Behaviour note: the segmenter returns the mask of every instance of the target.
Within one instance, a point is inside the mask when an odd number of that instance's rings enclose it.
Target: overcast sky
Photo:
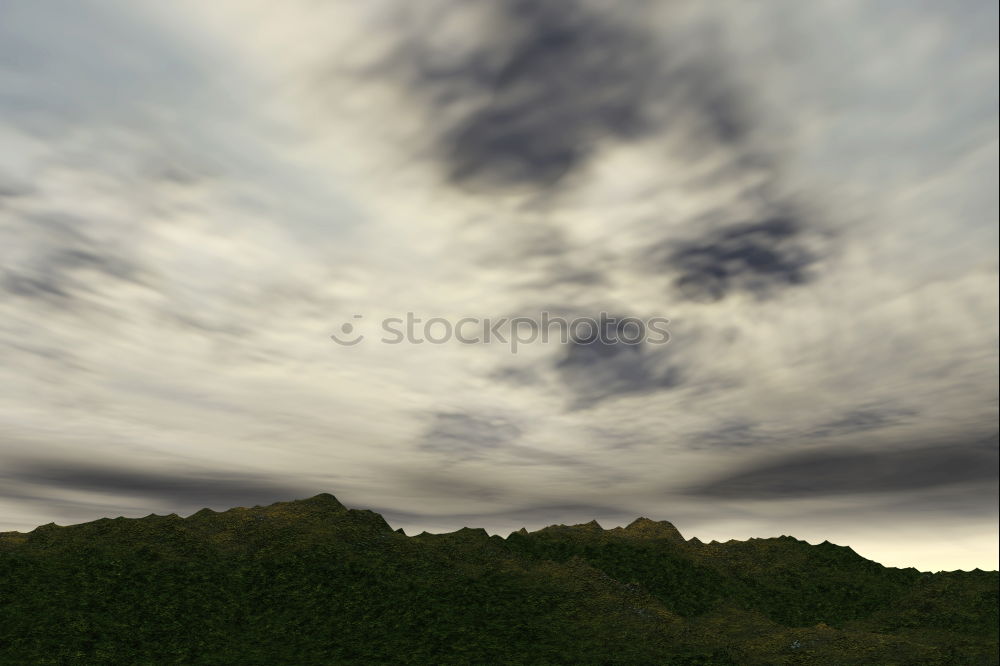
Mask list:
[[[884,564],[928,569],[997,568],[998,286],[997,3],[775,0],[763,3],[397,0],[362,2],[7,2],[0,4],[0,529],[264,503],[330,492],[350,506],[375,509],[409,533],[481,526],[494,533],[595,519],[608,528],[647,515],[704,540],[790,535],[840,543]],[[385,317],[539,317],[543,311],[567,317],[599,315],[669,318],[670,343],[588,345],[578,339],[511,347],[500,343],[382,344],[378,324]],[[345,322],[365,338],[354,347],[335,344]]]

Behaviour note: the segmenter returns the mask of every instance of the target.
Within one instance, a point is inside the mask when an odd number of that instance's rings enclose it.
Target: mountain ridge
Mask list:
[[[184,518],[174,514],[98,520],[69,526],[42,525],[29,532],[0,532],[0,663],[165,663],[541,663],[706,664],[997,663],[997,572],[929,572],[882,567],[847,548],[826,542],[815,545],[790,537],[707,543],[684,538],[672,523],[640,517],[626,526],[605,529],[595,522],[514,531],[504,538],[469,526],[449,533],[406,536],[373,511],[345,507],[334,495],[324,493],[310,498],[218,512],[203,508]]]
[[[343,504],[331,493],[323,492],[307,498],[275,502],[267,505],[239,506],[219,511],[204,507],[185,517],[175,513],[165,514],[151,514],[133,518],[121,516],[112,518],[104,517],[89,521],[60,525],[53,522],[44,524],[26,532],[16,531],[0,531],[0,545],[6,535],[14,540],[17,535],[28,535],[38,530],[73,528],[103,521],[137,521],[160,518],[176,518],[181,520],[226,514],[232,512],[247,512],[267,510],[297,503],[307,506],[325,507],[345,512],[371,516],[385,524],[388,530],[410,538],[427,535],[450,535],[467,531],[477,532],[507,540],[513,535],[533,534],[566,530],[650,538],[665,538],[697,546],[730,545],[758,541],[789,539],[815,547],[825,547],[830,546],[846,550],[860,558],[884,566],[859,554],[849,546],[837,544],[826,540],[816,544],[788,535],[769,537],[750,537],[744,540],[737,539],[702,541],[697,537],[685,538],[671,522],[639,516],[626,526],[602,527],[596,519],[583,523],[569,525],[558,523],[547,525],[530,532],[525,526],[510,533],[505,537],[498,534],[491,535],[483,528],[464,526],[450,532],[422,532],[415,535],[406,535],[402,528],[392,528],[382,515],[368,509],[351,508]],[[884,567],[889,569],[910,570],[926,573],[994,572],[998,570],[968,569],[942,570],[931,572],[911,567]]]

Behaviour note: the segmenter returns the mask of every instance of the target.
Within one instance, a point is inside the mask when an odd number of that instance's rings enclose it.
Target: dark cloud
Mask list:
[[[537,368],[529,366],[522,366],[508,365],[499,368],[490,374],[490,378],[498,382],[518,386],[531,386],[541,383],[542,378]]]
[[[706,497],[734,499],[773,499],[819,497],[863,493],[882,493],[917,490],[959,484],[975,486],[997,482],[998,476],[998,441],[995,435],[984,440],[975,440],[971,443],[945,444],[917,448],[870,451],[854,449],[831,449],[808,453],[787,455],[698,485],[688,490],[691,494]]]
[[[809,242],[818,236],[781,191],[777,150],[758,141],[756,109],[750,88],[743,85],[735,67],[710,46],[717,37],[705,26],[662,25],[656,38],[647,32],[641,19],[651,10],[640,3],[611,6],[579,0],[504,0],[489,5],[492,11],[468,13],[467,20],[486,30],[474,47],[446,52],[418,29],[399,20],[400,47],[379,64],[378,75],[402,76],[409,90],[430,108],[427,136],[451,183],[483,192],[514,187],[533,191],[542,201],[567,177],[580,173],[604,144],[635,140],[650,141],[681,162],[700,165],[689,186],[696,192],[740,180],[759,182],[750,195],[767,213],[738,225],[738,216],[713,223],[710,232],[687,242],[661,242],[648,251],[657,272],[669,272],[682,295],[691,300],[716,301],[737,290],[764,297],[783,287],[808,282],[817,257]],[[485,259],[518,266],[525,278],[522,288],[558,287],[580,291],[606,286],[618,264],[598,251],[579,252],[561,232],[545,225],[543,215],[538,224],[506,229],[508,249]],[[445,2],[437,22],[468,9],[458,3]]]
[[[638,136],[650,130],[644,107],[649,93],[648,81],[656,60],[644,35],[617,24],[579,2],[509,0],[502,3],[497,28],[503,42],[461,66],[448,79],[448,89],[457,85],[487,100],[445,133],[443,140],[451,180],[457,183],[550,186],[584,163],[602,137],[624,139]],[[453,90],[444,93],[451,99]]]
[[[734,421],[701,433],[692,437],[692,448],[724,448],[752,446],[766,441],[766,436],[762,434],[757,424],[746,421]]]
[[[575,409],[585,408],[609,399],[629,394],[646,393],[673,388],[680,384],[682,378],[679,366],[670,357],[669,352],[659,346],[655,348],[644,340],[649,332],[637,318],[609,317],[605,320],[595,316],[590,323],[574,326],[570,331],[571,337],[555,364],[556,374],[573,396],[571,407]]]
[[[891,407],[867,406],[851,410],[836,418],[818,425],[812,434],[819,436],[846,434],[875,430],[904,422],[908,417],[915,416],[915,411]]]
[[[521,468],[538,467],[584,475],[593,486],[602,486],[629,479],[631,475],[596,464],[578,456],[555,452],[521,443],[523,428],[504,416],[479,412],[440,412],[432,415],[430,424],[419,439],[420,449],[442,456],[444,466],[475,460],[489,460],[497,467]],[[480,483],[456,473],[453,469],[447,472],[415,471],[409,469],[395,475],[400,479],[399,486],[431,496],[477,497],[483,499],[497,499],[505,492],[488,483]]]
[[[818,258],[809,245],[806,227],[798,217],[776,216],[761,221],[735,225],[712,231],[700,239],[683,242],[669,242],[653,249],[652,254],[657,264],[674,275],[674,285],[688,299],[698,301],[716,301],[736,292],[749,293],[759,297],[765,297],[782,288],[804,284],[814,277],[811,270]]]
[[[64,290],[60,281],[49,279],[43,276],[29,274],[7,269],[3,273],[0,285],[8,294],[13,296],[41,300],[58,300],[69,299],[70,294]]]
[[[817,259],[814,242],[820,235],[780,189],[777,150],[756,140],[753,97],[734,73],[737,68],[713,52],[711,31],[662,29],[677,39],[652,39],[638,19],[647,9],[632,3],[633,13],[581,0],[559,2],[506,0],[491,5],[495,10],[486,38],[472,51],[450,56],[417,37],[394,53],[388,71],[406,71],[413,90],[432,107],[430,131],[452,184],[490,189],[527,186],[543,196],[566,177],[582,170],[603,144],[634,140],[651,141],[683,163],[713,166],[694,170],[689,185],[695,192],[743,179],[759,182],[747,196],[766,213],[744,222],[724,211],[702,237],[679,243],[672,239],[649,250],[658,271],[669,271],[681,293],[691,300],[714,301],[738,290],[764,297],[785,286],[807,283]],[[606,286],[616,265],[608,256],[574,247],[563,232],[545,224],[544,215],[536,224],[507,228],[507,243],[490,258],[521,267],[527,289],[562,286],[582,290]],[[447,11],[461,11],[455,3]]]
[[[476,413],[452,412],[439,412],[432,415],[430,424],[421,437],[420,447],[424,450],[446,455],[455,460],[478,458],[490,455],[496,449],[515,442],[520,436],[522,432],[521,428],[502,416]]]
[[[1000,482],[995,480],[978,483],[953,484],[907,492],[884,495],[886,502],[880,506],[879,512],[884,512],[884,520],[892,521],[902,515],[915,515],[929,521],[945,516],[949,521],[958,518],[963,521],[975,518],[988,518],[996,525],[1000,511],[997,501]]]
[[[4,199],[13,199],[23,197],[33,193],[34,189],[31,185],[22,181],[9,178],[0,172],[0,205]]]
[[[474,50],[455,53],[432,44],[425,34],[403,35],[401,45],[379,67],[381,73],[402,74],[414,93],[431,105],[434,136],[449,180],[456,185],[498,188],[527,186],[539,190],[550,189],[585,166],[603,143],[635,140],[671,133],[678,149],[701,153],[714,152],[721,146],[739,151],[746,142],[753,124],[742,93],[702,42],[707,33],[669,47],[642,27],[643,3],[604,4],[582,0],[502,0],[489,5],[488,19],[477,13],[472,20],[489,22]],[[441,14],[468,11],[461,3],[447,3]],[[427,30],[410,26],[414,34]]]
[[[84,294],[97,288],[101,280],[142,282],[145,270],[126,258],[112,244],[92,238],[83,231],[88,225],[86,221],[59,214],[34,215],[25,220],[28,233],[24,234],[30,241],[25,244],[29,251],[9,261],[6,266],[0,267],[0,289],[15,297],[49,302],[64,308]]]
[[[312,495],[322,489],[308,488],[304,485],[290,484],[263,476],[224,471],[162,472],[65,462],[38,461],[22,464],[8,465],[4,475],[12,485],[16,482],[22,489],[21,494],[29,494],[37,498],[51,497],[57,503],[64,492],[92,492],[104,495],[143,498],[178,510],[208,506],[225,508],[267,503]],[[7,494],[18,492],[10,488],[0,492],[0,496],[19,496]]]

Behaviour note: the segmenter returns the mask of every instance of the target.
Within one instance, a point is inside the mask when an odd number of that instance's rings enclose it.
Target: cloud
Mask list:
[[[660,262],[664,269],[675,274],[674,285],[685,298],[698,301],[718,301],[733,293],[744,292],[763,298],[778,290],[804,284],[813,278],[811,269],[818,259],[802,239],[805,234],[803,223],[795,217],[773,217],[762,221],[735,225],[710,232],[702,239],[669,244],[669,248],[659,248],[653,253],[660,255]]]
[[[109,243],[91,238],[86,233],[87,223],[66,215],[40,214],[25,219],[25,229],[21,230],[18,255],[13,253],[13,245],[8,245],[3,268],[0,268],[0,288],[12,296],[43,301],[59,307],[77,307],[79,299],[85,299],[88,291],[101,288],[101,281],[142,283],[144,270]]]
[[[179,508],[247,506],[309,496],[322,489],[310,488],[305,484],[253,474],[222,470],[176,470],[172,472],[92,464],[40,460],[8,464],[3,475],[9,488],[21,489],[0,493],[4,497],[30,497],[38,501],[60,502],[62,497],[81,492],[99,495],[135,498],[162,506],[170,506]]]
[[[504,244],[492,244],[484,249],[481,261],[484,265],[497,268],[506,272],[517,271],[510,287],[533,295],[544,289],[549,293],[556,289],[567,288],[584,295],[608,286],[610,267],[606,257],[594,257],[594,253],[574,242],[567,230],[556,225],[542,215],[537,215],[527,222],[509,226]],[[484,225],[496,224],[495,219],[478,223]]]
[[[374,70],[383,76],[399,77],[429,108],[428,120],[448,182],[484,193],[520,188],[545,192],[557,188],[583,171],[604,147],[671,135],[675,149],[700,158],[722,149],[741,159],[747,155],[764,156],[748,149],[754,123],[743,93],[711,51],[698,42],[705,34],[690,35],[661,23],[669,31],[671,42],[660,39],[641,19],[664,21],[663,15],[650,15],[648,5],[634,2],[611,7],[584,0],[502,0],[483,11],[453,2],[439,3],[422,22],[399,12],[386,24],[400,31],[399,40]],[[448,30],[459,24],[475,39],[461,40]],[[433,24],[440,39],[429,39],[425,32]]]
[[[582,409],[608,399],[670,389],[679,385],[683,377],[679,364],[672,359],[669,350],[645,342],[647,332],[645,323],[637,318],[613,317],[601,322],[600,317],[590,318],[591,324],[582,324],[572,331],[568,344],[560,351],[554,367],[557,376],[573,397],[572,408]]]
[[[907,421],[918,414],[912,410],[889,406],[863,406],[848,411],[836,418],[818,425],[813,434],[820,437],[825,436],[862,432],[880,429]]]
[[[515,443],[522,433],[521,428],[502,416],[473,413],[449,412],[440,412],[432,415],[430,424],[422,436],[421,446],[423,450],[442,454],[451,459],[457,460],[489,456],[494,450]]]
[[[523,186],[535,188],[552,187],[584,165],[602,140],[635,138],[650,130],[644,107],[657,58],[645,35],[580,2],[506,0],[496,4],[484,43],[458,59],[444,61],[439,54],[418,49],[410,73],[412,86],[449,116],[458,104],[469,106],[438,136],[449,179],[457,185],[484,185],[496,188]],[[456,2],[447,11],[461,11]]]
[[[910,448],[869,451],[843,448],[829,449],[805,453],[791,453],[694,486],[687,492],[699,496],[736,499],[766,499],[801,498],[871,493],[888,493],[933,488],[955,484],[963,484],[974,489],[981,484],[995,483],[998,478],[998,438],[994,436],[984,440]]]
[[[760,429],[759,425],[747,420],[737,420],[711,429],[692,437],[692,444],[694,448],[708,447],[712,448],[721,447],[754,447],[770,440]]]

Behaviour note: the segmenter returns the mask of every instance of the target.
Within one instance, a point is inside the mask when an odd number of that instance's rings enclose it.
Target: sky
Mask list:
[[[7,0],[0,5],[0,530],[29,530],[40,524],[249,506],[331,492],[349,506],[376,510],[409,534],[476,526],[495,533],[596,519],[607,529],[641,516],[673,522],[685,536],[708,541],[784,535],[845,545],[880,563],[929,571],[998,567],[998,79],[996,3],[826,0],[720,4],[680,0],[463,2],[451,0],[137,2]],[[625,341],[615,324],[598,341],[574,328],[565,340],[442,339],[460,319],[542,318],[570,319],[601,315],[668,322],[669,336]],[[409,315],[438,328],[415,330],[439,341],[385,343],[384,322]]]

